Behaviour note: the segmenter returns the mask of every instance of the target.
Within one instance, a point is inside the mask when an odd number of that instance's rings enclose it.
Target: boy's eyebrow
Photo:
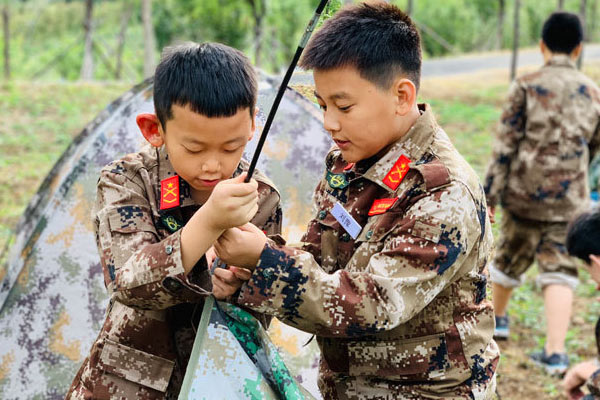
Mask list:
[[[330,100],[337,100],[348,99],[351,97],[348,93],[344,92],[337,92],[339,93],[335,93],[330,96],[329,97]],[[312,93],[319,99],[323,99],[322,98],[318,93],[316,90]]]

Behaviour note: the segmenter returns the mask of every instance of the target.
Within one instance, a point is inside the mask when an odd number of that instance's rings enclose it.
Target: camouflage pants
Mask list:
[[[529,220],[518,217],[505,210],[501,224],[501,234],[498,242],[494,260],[490,267],[490,275],[491,281],[505,287],[510,288],[518,287],[522,282],[523,275],[536,260],[539,273],[536,284],[542,288],[551,284],[556,284],[568,286],[574,290],[578,283],[576,264],[572,258],[568,256],[565,244],[567,227],[567,222],[549,222]]]

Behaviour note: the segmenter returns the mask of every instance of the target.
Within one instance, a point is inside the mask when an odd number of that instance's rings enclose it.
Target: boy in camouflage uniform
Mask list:
[[[255,174],[256,181],[242,183],[247,162],[240,161],[247,141],[252,137],[255,126],[257,87],[256,75],[248,59],[240,52],[224,45],[207,43],[200,45],[191,43],[166,50],[155,74],[154,87],[155,114],[138,114],[137,123],[148,144],[139,152],[113,162],[103,169],[98,184],[97,199],[93,212],[97,243],[110,300],[104,325],[90,352],[77,374],[67,395],[67,399],[177,399],[191,351],[205,296],[212,290],[205,254],[225,229],[251,221],[269,234],[279,234],[281,226],[279,195],[272,183],[261,174]]]
[[[570,254],[579,258],[585,262],[591,277],[600,288],[600,207],[595,210],[581,214],[571,223],[567,233],[566,245]],[[596,359],[579,363],[568,370],[563,381],[565,393],[569,400],[582,399],[587,400],[600,399],[600,359]],[[600,318],[596,324],[595,332],[598,354],[600,358]],[[581,389],[586,384],[590,394],[585,397]]]
[[[302,250],[272,243],[252,224],[226,231],[214,248],[225,261],[254,270],[235,298],[238,303],[254,310],[275,315],[288,324],[316,335],[322,353],[318,385],[326,399],[489,399],[493,396],[499,352],[493,338],[493,310],[486,298],[487,265],[492,239],[483,190],[475,173],[455,149],[445,132],[437,124],[430,106],[416,103],[421,63],[420,37],[411,19],[393,5],[380,2],[346,7],[324,23],[307,47],[301,65],[314,71],[317,99],[324,112],[324,126],[336,144],[325,159],[326,171],[314,194],[314,216],[303,239]],[[215,296],[224,297],[238,289],[234,284],[215,287]]]
[[[532,359],[543,366],[551,374],[562,374],[569,365],[564,343],[570,320],[573,291],[577,284],[577,270],[564,245],[567,224],[578,208],[586,205],[589,199],[587,172],[589,162],[599,148],[600,92],[593,81],[577,70],[574,63],[581,51],[582,29],[579,19],[575,14],[560,12],[551,15],[544,24],[540,46],[546,63],[540,70],[523,76],[514,81],[509,90],[508,100],[503,112],[485,182],[485,187],[490,217],[494,223],[496,204],[501,203],[504,210],[499,243],[490,272],[493,288],[493,300],[496,316],[496,338],[508,338],[508,321],[506,309],[513,289],[521,284],[524,273],[536,258],[539,270],[537,282],[543,291],[547,322],[547,340],[542,352],[532,354]]]

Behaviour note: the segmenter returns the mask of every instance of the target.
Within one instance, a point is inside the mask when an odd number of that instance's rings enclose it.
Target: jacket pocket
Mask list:
[[[168,386],[174,367],[174,362],[121,344],[105,338],[104,346],[100,355],[99,365],[104,371],[117,376],[129,382],[143,386],[161,392],[165,392]]]
[[[140,206],[122,206],[110,210],[107,214],[111,232],[112,231],[123,233],[131,233],[143,231],[152,233],[158,236],[151,216],[151,212],[148,208]]]

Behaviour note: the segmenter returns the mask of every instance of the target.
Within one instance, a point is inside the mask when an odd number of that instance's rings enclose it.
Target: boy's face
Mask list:
[[[340,149],[344,159],[349,162],[355,162],[366,159],[375,155],[392,143],[398,140],[412,125],[412,121],[407,125],[407,119],[402,117],[408,113],[415,103],[416,91],[413,83],[405,79],[395,82],[389,90],[382,89],[361,77],[357,69],[353,67],[345,67],[326,70],[314,70],[314,79],[316,88],[315,93],[320,106],[324,113],[324,127],[331,135],[334,141]],[[414,92],[412,98],[405,96],[404,90],[411,87]]]
[[[216,117],[210,118],[198,113],[194,112],[188,107],[172,105],[173,118],[166,122],[166,132],[159,125],[159,133],[165,145],[170,161],[178,175],[188,182],[192,189],[193,198],[203,201],[207,199],[215,186],[219,181],[230,178],[238,165],[247,142],[252,138],[256,126],[247,108],[241,109],[231,117]]]

